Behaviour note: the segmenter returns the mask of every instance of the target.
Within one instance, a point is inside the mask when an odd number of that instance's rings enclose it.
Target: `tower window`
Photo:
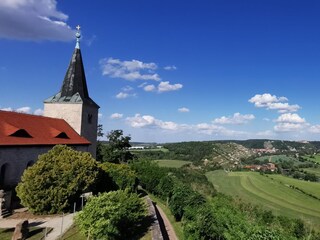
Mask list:
[[[91,124],[92,123],[92,119],[93,115],[92,114],[88,114],[88,123]]]

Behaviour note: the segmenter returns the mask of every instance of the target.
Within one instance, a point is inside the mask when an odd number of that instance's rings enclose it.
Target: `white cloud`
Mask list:
[[[234,137],[237,136],[246,135],[247,133],[245,132],[232,130],[218,125],[205,123],[201,123],[192,128],[198,133],[202,133],[208,135],[213,135],[226,136],[230,136]]]
[[[14,109],[15,108],[10,107],[0,108],[0,110],[7,111],[12,111],[22,113],[38,115],[43,115],[43,109],[40,109],[40,108],[33,111],[31,107],[27,106],[23,107],[22,107]]]
[[[123,116],[123,114],[118,113],[114,113],[110,115],[110,118],[113,119],[121,119]]]
[[[313,125],[315,126],[311,126],[309,129],[309,132],[317,134],[320,134],[320,125]]]
[[[147,85],[143,87],[144,91],[151,92],[156,90],[156,87],[153,85]]]
[[[57,9],[57,0],[43,0],[39,1],[31,0],[0,0],[0,38],[27,40],[33,40],[37,41],[42,40],[46,40],[69,41],[74,39],[74,32],[66,23],[68,16]]]
[[[129,117],[126,119],[130,126],[136,128],[142,128],[146,127],[153,128],[158,128],[166,130],[177,130],[179,126],[179,125],[173,122],[169,121],[165,121],[159,120],[152,116],[148,115],[143,115],[137,114],[133,117]]]
[[[220,124],[243,124],[247,123],[252,120],[256,118],[255,117],[253,114],[247,114],[243,115],[239,113],[234,113],[234,115],[229,117],[223,116],[220,118],[218,118],[214,119],[213,123]]]
[[[180,89],[184,86],[181,84],[170,84],[169,81],[164,81],[166,82],[160,82],[160,84],[158,86],[158,92],[159,92],[175,91]]]
[[[161,80],[159,75],[154,71],[157,69],[157,65],[154,63],[146,63],[136,60],[126,61],[122,61],[118,59],[109,58],[100,60],[100,65],[102,69],[102,74],[108,76],[112,78],[120,78],[131,81],[138,80],[152,80],[157,81]]]
[[[268,93],[265,93],[261,95],[260,94],[256,94],[255,96],[250,99],[249,98],[249,102],[254,103],[256,107],[267,107],[270,103],[279,102],[287,101],[289,100],[285,97],[278,97],[274,95],[272,95]]]
[[[265,121],[269,122],[271,120],[268,118],[263,118],[263,121]]]
[[[281,115],[274,121],[281,123],[306,123],[306,120],[305,119],[300,117],[298,114],[294,113],[295,114],[290,113],[286,113]]]
[[[188,108],[184,107],[180,108],[179,107],[178,111],[184,113],[190,112],[190,110]]]
[[[40,109],[36,109],[34,112],[35,115],[41,115],[42,116],[44,112],[44,110],[39,108]]]
[[[125,99],[131,97],[136,97],[136,94],[135,93],[131,94],[126,92],[121,92],[117,94],[116,97],[118,99]]]
[[[102,113],[98,113],[98,119],[99,119],[103,118],[103,114]]]
[[[198,134],[226,136],[230,137],[239,136],[245,136],[247,133],[239,131],[231,130],[224,127],[212,124],[205,123],[195,124],[197,125],[180,124],[170,121],[165,121],[157,119],[154,116],[137,114],[135,116],[126,118],[127,122],[131,127],[136,128],[142,128],[157,129],[169,131],[175,133],[175,132],[193,134]]]
[[[20,108],[19,108],[15,110],[16,112],[25,113],[30,113],[31,112],[31,108],[29,107],[22,107]]]
[[[166,66],[165,65],[164,70],[175,70],[178,68],[176,66],[172,65],[170,66]]]
[[[286,113],[281,115],[274,121],[277,122],[277,125],[273,127],[276,132],[293,132],[300,131],[304,129],[309,125],[304,118],[301,118],[298,114],[294,113]]]
[[[157,91],[159,93],[171,91],[176,91],[182,88],[184,86],[181,84],[170,84],[170,82],[168,81],[164,82],[160,82],[156,88],[156,86],[152,84],[148,85],[143,84],[138,87],[143,87],[144,91],[149,92],[155,92]]]
[[[5,108],[1,108],[0,110],[5,111],[14,111],[11,107],[7,107]]]
[[[294,132],[303,130],[306,126],[306,124],[297,123],[283,122],[281,123],[280,123],[275,126],[274,125],[274,130],[277,132]]]
[[[270,103],[268,107],[267,108],[267,109],[274,110],[278,110],[279,113],[291,112],[295,112],[299,110],[300,108],[300,106],[296,104],[294,105],[290,105],[287,103],[283,103],[280,102],[276,103]]]
[[[126,86],[122,88],[122,91],[126,92],[130,92],[134,90],[134,88],[130,86]]]
[[[295,112],[299,110],[300,106],[296,104],[295,105],[291,105],[288,103],[288,99],[285,97],[278,97],[274,95],[272,95],[268,93],[263,93],[265,94],[256,94],[255,96],[248,100],[249,102],[254,104],[255,106],[256,107],[261,108],[265,108],[271,110],[276,110],[280,113],[291,112]]]

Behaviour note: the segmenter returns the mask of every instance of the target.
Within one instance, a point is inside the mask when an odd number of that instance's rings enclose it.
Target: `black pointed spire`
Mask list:
[[[81,35],[80,34],[80,26],[77,26],[77,30],[76,36],[77,40],[75,48],[70,62],[66,73],[64,79],[60,92],[44,101],[47,102],[71,102],[78,103],[82,102],[91,104],[95,105],[99,107],[89,96],[86,81],[85,73],[83,65],[82,56],[81,57],[80,43],[79,45]]]
[[[61,88],[61,97],[72,98],[70,97],[74,96],[77,92],[83,100],[89,98],[88,90],[87,87],[85,74],[83,64],[81,53],[81,49],[75,48],[68,68],[64,78],[63,84]]]

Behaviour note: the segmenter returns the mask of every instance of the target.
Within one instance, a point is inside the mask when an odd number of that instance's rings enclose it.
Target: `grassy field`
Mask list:
[[[306,160],[314,162],[320,164],[320,155],[318,154],[316,155],[310,156],[306,156],[304,157]]]
[[[179,168],[187,164],[188,164],[192,163],[189,161],[175,160],[171,160],[166,159],[162,160],[155,160],[158,164],[160,167],[164,167]]]
[[[87,237],[83,236],[79,231],[79,229],[74,225],[60,238],[63,240],[87,240]]]
[[[276,214],[284,215],[293,218],[300,218],[315,227],[320,227],[320,201],[309,196],[297,190],[295,190],[287,186],[289,182],[299,185],[304,191],[311,191],[318,193],[320,187],[320,183],[315,183],[319,185],[314,185],[314,183],[308,182],[297,183],[292,181],[289,179],[284,179],[280,177],[276,180],[276,175],[272,175],[272,179],[255,172],[233,172],[227,173],[221,170],[217,171],[213,171],[206,174],[207,178],[211,181],[218,191],[225,193],[225,194],[240,198],[255,205],[261,205],[263,208],[271,210]],[[310,190],[315,186],[316,190]]]
[[[165,148],[154,148],[150,149],[130,149],[130,152],[134,152],[132,153],[137,152],[160,152],[158,151],[165,152],[169,152],[169,150]]]
[[[320,183],[318,182],[310,182],[302,180],[295,179],[290,177],[288,177],[278,174],[271,174],[273,175],[268,175],[268,177],[279,182],[280,183],[284,184],[286,186],[290,185],[300,189],[307,193],[312,195],[315,196],[320,199]],[[319,203],[319,209],[320,207],[320,201]]]

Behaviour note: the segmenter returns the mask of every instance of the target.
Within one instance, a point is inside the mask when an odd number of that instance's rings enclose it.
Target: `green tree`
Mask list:
[[[132,155],[128,149],[130,147],[131,147],[130,143],[131,137],[129,136],[124,136],[123,134],[123,130],[111,130],[107,135],[108,140],[108,144],[104,144],[103,146],[99,146],[101,147],[100,152],[101,150],[101,159],[97,159],[103,162],[121,163],[128,162],[128,161],[133,159],[133,153]]]
[[[110,240],[121,239],[131,239],[136,235],[138,227],[146,216],[146,207],[142,199],[139,198],[137,194],[121,190],[112,192],[104,193],[96,197],[91,197],[82,212],[79,213],[76,217],[76,223],[82,233],[95,239],[106,239]]]
[[[99,168],[97,163],[89,153],[76,151],[71,148],[64,145],[57,145],[45,154],[39,156],[38,161],[24,172],[21,181],[16,188],[18,197],[21,199],[21,203],[35,213],[56,213],[69,210],[75,201],[78,201],[80,196],[83,192],[96,191],[98,186],[98,181],[103,179],[103,171]],[[108,182],[104,182],[104,186],[108,186]]]
[[[138,183],[138,180],[135,172],[130,168],[128,164],[117,164],[106,162],[100,165],[103,170],[111,177],[117,186],[117,188],[123,190],[127,189],[131,191],[135,191],[137,187]]]

